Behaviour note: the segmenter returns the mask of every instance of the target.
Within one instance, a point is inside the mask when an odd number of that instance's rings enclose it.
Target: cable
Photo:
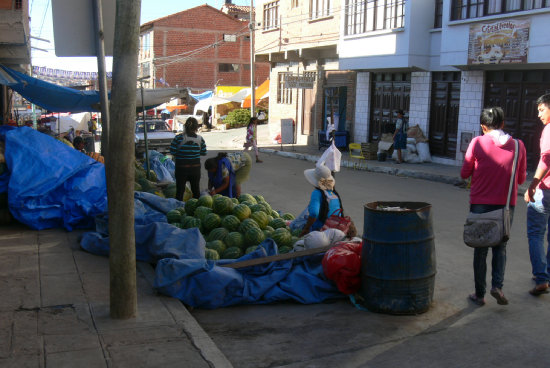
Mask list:
[[[42,20],[38,37],[40,37],[42,33],[42,28],[43,30],[44,23],[48,8],[49,8],[50,2],[52,0],[48,0],[44,14]]]

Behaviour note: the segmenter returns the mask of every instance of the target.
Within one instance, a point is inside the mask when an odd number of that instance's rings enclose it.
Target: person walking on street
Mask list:
[[[394,145],[394,149],[397,150],[397,159],[396,163],[401,164],[399,163],[403,163],[402,150],[407,148],[407,138],[408,124],[404,116],[404,110],[398,110],[397,112],[396,129],[393,135]]]
[[[484,108],[480,118],[483,134],[472,139],[466,153],[460,175],[464,179],[471,177],[470,204],[470,213],[484,213],[504,208],[507,202],[510,180],[512,174],[515,151],[515,142],[513,138],[502,130],[504,125],[504,113],[500,107]],[[502,292],[506,260],[506,240],[500,244],[492,247],[492,287],[490,293],[500,305],[507,305],[508,301]],[[489,247],[476,247],[474,251],[474,259],[473,263],[474,273],[475,293],[469,295],[469,299],[480,306],[485,304],[484,296],[486,291],[486,275],[487,267],[486,260]],[[517,187],[526,180],[526,151],[523,143],[518,139],[518,158],[515,178],[513,184],[510,202],[510,219],[513,220],[513,213],[517,198]]]
[[[203,138],[197,134],[198,126],[198,122],[194,117],[189,117],[185,123],[185,131],[174,138],[171,143],[170,152],[175,159],[176,195],[176,199],[182,201],[184,196],[186,184],[188,180],[190,183],[192,194],[194,198],[199,198],[200,194],[199,183],[200,185],[201,170],[200,157],[207,154],[206,144]]]
[[[550,249],[547,248],[545,255],[545,234],[547,230],[550,213],[550,99],[550,94],[545,94],[536,100],[538,111],[538,116],[544,126],[540,140],[540,157],[536,171],[528,189],[524,195],[524,200],[528,203],[527,212],[527,232],[529,247],[529,251],[532,268],[533,279],[537,285],[529,291],[532,295],[537,296],[548,292],[550,277]]]
[[[246,131],[246,140],[243,146],[245,151],[246,151],[251,147],[253,147],[255,152],[256,160],[257,163],[262,163],[263,161],[259,159],[258,149],[257,144],[257,123],[258,119],[255,117],[251,117]]]

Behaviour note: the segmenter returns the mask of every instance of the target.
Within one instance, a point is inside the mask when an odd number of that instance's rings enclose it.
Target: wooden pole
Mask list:
[[[109,136],[108,159],[106,160],[107,184],[109,207],[110,269],[110,318],[121,319],[135,318],[137,310],[136,267],[134,220],[134,135],[136,112],[136,83],[139,43],[139,27],[141,0],[116,0],[116,10],[113,61],[113,82],[111,95],[110,116],[112,121],[117,121],[110,128]]]

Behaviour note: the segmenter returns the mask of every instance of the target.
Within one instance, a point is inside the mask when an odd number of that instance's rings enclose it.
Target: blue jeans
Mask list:
[[[550,252],[547,251],[545,256],[545,234],[549,224],[550,212],[550,190],[543,190],[537,189],[535,193],[535,202],[529,202],[527,210],[527,232],[529,247],[530,258],[532,266],[532,272],[537,285],[547,283],[550,279]],[[550,241],[550,232],[547,237]]]
[[[499,245],[491,247],[474,248],[474,258],[473,262],[474,272],[475,291],[478,298],[483,298],[486,292],[486,277],[487,267],[486,260],[489,248],[492,248],[492,288],[497,288],[502,289],[506,262],[506,246],[507,242],[504,242]],[[470,206],[470,211],[474,213],[484,213],[503,208],[504,205],[472,204]],[[510,206],[510,212],[511,222],[513,219],[514,207]]]

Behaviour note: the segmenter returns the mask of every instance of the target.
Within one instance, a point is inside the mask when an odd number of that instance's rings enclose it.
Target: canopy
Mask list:
[[[224,104],[232,101],[230,100],[216,96],[213,96],[206,99],[201,100],[195,105],[194,110],[194,114],[197,115],[198,110],[203,111],[208,111],[209,107],[212,106],[216,106],[220,104]]]
[[[0,65],[0,83],[9,87],[13,90],[17,92],[27,100],[47,110],[54,112],[70,112],[74,113],[81,112],[100,111],[99,91],[82,91],[58,85],[40,80]],[[147,109],[160,105],[174,97],[186,97],[188,93],[187,88],[164,88],[160,89],[144,89],[143,94],[143,103]],[[140,112],[142,104],[141,90],[136,88],[136,109]]]
[[[198,100],[199,101],[213,96],[213,91],[207,91],[200,94],[195,94],[189,93],[189,97],[190,96],[196,100]]]
[[[269,97],[269,80],[265,80],[261,85],[256,88],[255,93],[255,104],[258,104],[259,101],[264,98]],[[242,105],[243,108],[250,108],[251,106],[251,94],[244,98]]]

